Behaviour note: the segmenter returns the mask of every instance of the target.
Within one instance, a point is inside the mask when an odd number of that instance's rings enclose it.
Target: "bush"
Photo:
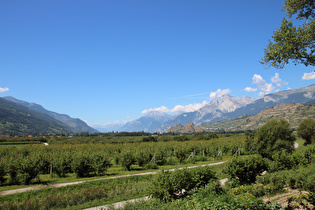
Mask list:
[[[146,137],[143,137],[142,140],[144,142],[157,142],[157,138],[150,136]]]
[[[57,174],[60,177],[65,177],[67,173],[68,173],[71,171],[72,157],[71,153],[64,150],[58,150],[60,151],[56,151],[54,156],[52,158],[53,172]]]
[[[145,164],[145,169],[158,169],[158,165],[155,163],[150,163],[146,165]]]
[[[91,170],[98,176],[100,176],[104,175],[107,169],[111,166],[110,159],[107,155],[99,153],[97,154],[93,154],[91,158],[92,158]]]
[[[91,159],[89,154],[86,152],[78,154],[73,158],[72,165],[72,169],[76,174],[77,177],[86,177],[90,176],[90,172],[92,171],[92,166],[91,168],[92,163],[92,159]]]
[[[6,168],[6,164],[0,159],[0,184],[2,185],[6,180],[5,175],[6,177],[7,172]]]
[[[231,161],[231,162],[227,163],[226,167],[224,168],[223,172],[228,174],[230,178],[234,178],[239,179],[240,183],[242,184],[251,183],[255,182],[257,174],[258,175],[268,169],[268,165],[266,161],[266,160],[259,156],[253,156],[251,157],[236,158]]]
[[[9,183],[12,184],[17,184],[19,180],[18,179],[18,174],[19,164],[16,158],[12,157],[11,156],[8,160],[7,165],[8,163],[7,167],[9,168],[7,168],[10,179],[9,178]]]
[[[176,136],[173,138],[175,142],[176,141],[188,141],[189,139],[186,135],[182,135],[180,136]]]
[[[158,173],[152,181],[151,185],[149,186],[148,193],[150,193],[153,198],[156,198],[160,200],[169,201],[171,200],[171,197],[173,193],[172,188],[172,184],[170,181],[170,172],[162,170],[160,173]]]
[[[206,185],[210,180],[217,179],[216,174],[210,167],[199,167],[195,169],[192,169],[192,182],[194,186],[198,188]]]
[[[295,160],[293,155],[289,154],[288,153],[284,151],[281,151],[272,156],[273,161],[270,168],[271,171],[278,171],[282,170],[291,169],[295,168],[297,166],[297,162]]]
[[[123,153],[122,152],[122,156],[121,163],[124,168],[129,171],[131,170],[131,165],[135,163],[136,161],[135,157],[134,156],[131,151],[127,151]]]
[[[303,119],[301,123],[299,125],[297,129],[297,133],[299,137],[303,138],[305,140],[305,144],[312,144],[310,143],[315,142],[315,120],[313,119]]]
[[[195,188],[198,188],[205,185],[211,180],[216,180],[215,172],[209,167],[198,167],[198,168],[187,170],[189,169],[176,170],[173,172],[168,172],[162,171],[156,175],[151,184],[148,191],[152,196],[153,198],[157,198],[161,200],[168,201],[178,196],[182,196],[184,191],[185,192],[189,191]]]
[[[137,153],[136,156],[136,161],[140,167],[141,166],[142,166],[147,163],[152,159],[152,154],[151,154],[148,152],[141,151]]]
[[[248,193],[252,194],[257,197],[261,197],[265,195],[265,189],[263,184],[259,183],[260,184],[243,185],[240,186],[235,188],[231,189],[230,193],[233,195],[238,195]]]
[[[285,119],[281,119],[280,122],[274,119],[269,121],[264,125],[257,131],[257,141],[255,147],[256,151],[263,157],[267,157],[267,158],[271,159],[273,155],[280,151],[284,150],[288,152],[292,152],[294,148],[294,144],[295,138],[291,129],[290,130],[290,125]]]
[[[21,176],[22,181],[27,185],[30,184],[30,181],[38,176],[39,173],[42,167],[42,159],[41,155],[34,152],[32,153],[23,153],[27,155],[25,155],[19,156],[18,159],[19,165],[18,170]]]

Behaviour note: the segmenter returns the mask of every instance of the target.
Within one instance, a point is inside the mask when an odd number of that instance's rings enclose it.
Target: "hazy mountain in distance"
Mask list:
[[[58,120],[52,117],[47,114],[35,111],[30,109],[26,107],[4,99],[0,97],[0,132],[3,134],[11,134],[15,135],[30,134],[43,134],[47,135],[48,134],[75,133],[74,129]]]
[[[159,132],[159,128],[160,128],[162,124],[172,119],[174,117],[165,113],[161,113],[156,111],[151,111],[151,112],[136,120],[130,121],[120,128],[121,131],[140,131],[151,132],[151,133],[155,132]]]
[[[235,97],[228,95],[223,95],[212,100],[207,104],[198,110],[193,112],[188,112],[179,114],[171,117],[168,121],[166,117],[159,121],[151,117],[145,116],[126,124],[123,128],[127,131],[141,131],[143,130],[149,132],[165,132],[169,127],[178,123],[185,125],[190,122],[198,126],[204,123],[212,123],[227,119],[231,119],[246,115],[255,115],[267,108],[273,107],[282,103],[303,103],[314,102],[315,98],[315,85],[311,85],[306,87],[277,92],[270,94],[268,94],[258,98],[244,97]],[[164,116],[168,114],[159,113],[159,114]],[[163,124],[159,126],[160,122]],[[150,124],[150,130],[148,128]]]
[[[256,115],[261,111],[268,108],[273,107],[279,104],[284,103],[306,103],[315,100],[315,85],[311,85],[306,87],[277,92],[270,94],[265,95],[259,98],[255,99],[248,97],[234,97],[227,95],[222,96],[212,100],[202,108],[194,112],[184,113],[180,115],[174,119],[163,124],[161,128],[162,131],[166,130],[168,127],[177,123],[185,124],[189,122],[193,122],[197,126],[201,124],[206,123],[217,122],[226,119],[230,119],[245,115]]]
[[[51,111],[47,110],[43,107],[40,105],[35,103],[31,103],[17,99],[13,97],[9,96],[5,97],[2,97],[7,100],[23,106],[35,111],[42,113],[47,114],[55,119],[60,121],[74,129],[75,131],[79,133],[84,132],[94,133],[98,132],[97,130],[92,128],[89,126],[83,121],[77,118],[72,118],[69,116],[65,114],[61,114]]]
[[[93,125],[92,127],[96,129],[101,132],[116,132],[121,130],[121,127],[125,124],[120,123],[120,124],[118,123],[116,124],[112,123],[114,124],[98,125]]]

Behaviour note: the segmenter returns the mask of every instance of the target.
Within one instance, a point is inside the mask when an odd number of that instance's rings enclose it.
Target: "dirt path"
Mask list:
[[[0,196],[13,194],[18,193],[41,189],[50,187],[55,188],[73,185],[80,184],[86,182],[96,181],[100,180],[113,179],[126,177],[137,176],[149,175],[154,174],[156,174],[160,171],[154,171],[152,172],[148,172],[135,174],[116,176],[110,177],[106,177],[97,179],[82,181],[73,182],[65,183],[54,184],[48,185],[41,185],[24,188],[11,190],[3,191],[0,192]],[[190,169],[191,168],[195,168],[201,166],[201,167],[218,165],[221,164],[228,162],[226,161],[222,161],[220,162],[208,164],[191,166],[179,168],[171,169],[165,171],[169,171],[180,170],[186,168]]]
[[[144,197],[135,199],[133,199],[125,201],[117,202],[112,204],[100,206],[88,208],[83,210],[107,210],[113,208],[115,209],[122,208],[128,203],[132,203],[136,202],[145,201],[149,199],[149,196]]]

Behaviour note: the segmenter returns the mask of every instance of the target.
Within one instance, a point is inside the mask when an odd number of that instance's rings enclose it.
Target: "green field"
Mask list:
[[[174,138],[177,136],[159,136],[149,142],[147,136],[126,136],[120,137],[98,136],[76,137],[60,137],[46,138],[49,145],[37,144],[31,144],[27,145],[21,144],[14,145],[14,140],[10,139],[11,145],[0,145],[1,191],[9,190],[41,185],[48,186],[43,189],[10,195],[1,196],[0,209],[58,209],[63,208],[78,209],[113,203],[120,201],[147,196],[153,192],[160,194],[159,189],[166,186],[152,189],[152,183],[158,187],[157,181],[162,174],[141,176],[125,177],[114,179],[105,179],[117,176],[137,174],[146,172],[199,165],[216,162],[241,158],[255,159],[251,151],[246,151],[246,139],[249,137],[243,134],[227,135],[221,135],[208,141],[207,134],[187,135],[183,138]],[[221,203],[208,205],[223,205],[224,200],[234,200],[248,191],[255,192],[245,196],[255,202],[251,205],[261,205],[261,198],[267,195],[283,192],[284,182],[291,183],[293,178],[287,177],[283,178],[282,187],[272,188],[275,183],[273,176],[282,176],[276,169],[271,161],[269,180],[260,179],[260,183],[252,184],[237,184],[233,179],[223,188],[211,185],[222,194],[215,194],[207,188],[197,185],[201,189],[189,191],[185,198],[175,196],[171,193],[172,199],[166,204],[172,209],[180,208],[185,209],[193,208],[198,209],[206,208],[208,204],[215,195]],[[302,164],[305,153],[315,146],[303,146],[304,140],[298,139],[299,146],[292,155],[292,158],[303,158],[291,169],[290,174],[304,166],[306,179],[303,186],[299,186],[307,190],[312,183],[309,179],[309,174],[314,174],[314,164]],[[126,206],[127,209],[150,209],[157,205],[159,209],[165,208],[166,202],[158,199],[151,199],[150,201]],[[208,167],[215,173],[216,180],[230,177],[224,169],[226,164]],[[183,175],[184,172],[170,172],[169,179],[175,179],[171,183],[181,179],[171,177],[200,177],[204,177],[203,172],[195,172],[191,175]],[[82,184],[55,188],[48,185],[59,183],[75,182],[77,181],[86,181]],[[237,205],[244,206],[249,204],[238,199]],[[196,181],[188,181],[190,188],[195,189],[191,184]],[[227,202],[226,206],[233,205]],[[292,184],[293,188],[298,187]]]

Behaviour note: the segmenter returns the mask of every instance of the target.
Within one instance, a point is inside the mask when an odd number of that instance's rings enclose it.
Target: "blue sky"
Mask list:
[[[259,63],[269,39],[271,39],[274,30],[279,27],[282,19],[286,15],[282,10],[283,1],[273,0],[254,1],[250,0],[235,1],[189,0],[92,0],[46,0],[1,0],[0,8],[0,96],[12,96],[19,99],[40,104],[47,109],[85,120],[89,125],[115,123],[119,123],[138,118],[150,110],[156,110],[169,112],[194,110],[221,94],[227,93],[233,96],[248,96],[256,98],[263,94],[285,89],[303,87],[314,83],[313,68],[300,65],[287,65],[284,70],[269,68]],[[309,73],[308,77],[302,78],[305,73]]]

